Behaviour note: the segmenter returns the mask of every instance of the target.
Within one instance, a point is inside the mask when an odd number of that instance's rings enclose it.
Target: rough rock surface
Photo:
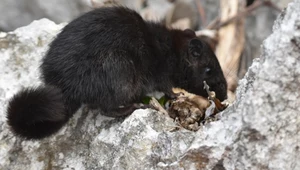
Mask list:
[[[138,110],[125,119],[113,119],[102,116],[96,111],[89,111],[84,106],[58,134],[40,141],[23,141],[13,136],[5,123],[5,109],[9,98],[20,88],[39,84],[38,75],[38,63],[45,52],[48,44],[63,26],[44,19],[33,23],[10,33],[0,33],[0,169],[7,170],[12,169],[16,170],[55,169],[173,169],[300,169],[300,80],[300,0],[296,0],[278,17],[273,29],[274,33],[264,41],[260,60],[256,59],[243,80],[240,81],[236,103],[223,112],[221,121],[213,122],[196,132],[192,132],[187,130],[171,131],[175,125],[173,121],[164,115],[151,110]]]
[[[44,18],[48,18],[52,20],[57,23],[66,22],[91,9],[88,4],[89,0],[53,0],[49,1],[41,0],[1,0],[0,5],[0,30],[10,31],[15,29],[21,26],[27,25],[34,20]]]

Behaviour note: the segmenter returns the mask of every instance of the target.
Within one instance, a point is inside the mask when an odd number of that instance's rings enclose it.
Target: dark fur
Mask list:
[[[29,90],[21,91],[9,102],[8,119],[10,126],[16,134],[29,138],[41,138],[55,132],[59,129],[56,123],[60,126],[65,122],[64,116],[67,115],[67,121],[83,103],[101,109],[109,116],[121,116],[128,115],[136,108],[133,104],[139,102],[146,93],[157,91],[165,92],[168,96],[172,96],[171,87],[180,87],[197,94],[207,96],[203,88],[203,80],[207,82],[216,93],[218,98],[222,100],[226,98],[227,85],[217,59],[211,49],[202,41],[198,39],[192,30],[170,30],[159,24],[144,21],[136,12],[122,7],[99,8],[82,16],[69,23],[51,44],[47,55],[43,58],[41,66],[42,79],[46,85],[56,87],[61,90],[65,109],[63,113],[60,108],[55,108],[55,104],[46,100],[41,103],[37,101],[35,107],[29,113],[25,97],[41,91]],[[36,130],[25,125],[36,123],[43,128]],[[45,93],[55,89],[42,88],[41,92]],[[51,108],[59,110],[53,113],[44,108]],[[32,97],[32,102],[40,99]],[[44,98],[48,99],[49,95],[45,94]],[[48,124],[43,125],[41,119]],[[48,121],[49,115],[53,121]],[[33,112],[44,109],[42,112]]]
[[[63,97],[59,89],[52,87],[39,87],[37,88],[30,88],[22,90],[13,97],[9,103],[7,111],[8,125],[12,126],[12,131],[16,134],[20,136],[28,139],[45,137],[55,132],[62,127],[67,120],[67,117],[63,102]]]

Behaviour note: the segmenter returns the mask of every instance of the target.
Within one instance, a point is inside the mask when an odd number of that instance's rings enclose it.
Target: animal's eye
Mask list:
[[[212,74],[212,69],[210,67],[206,67],[204,70],[205,74],[209,76]]]
[[[193,51],[192,54],[193,57],[199,57],[200,55],[197,51]]]

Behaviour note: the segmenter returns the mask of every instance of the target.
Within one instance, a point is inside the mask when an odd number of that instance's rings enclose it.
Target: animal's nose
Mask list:
[[[211,87],[212,92],[213,90],[216,94],[216,97],[221,101],[225,101],[223,100],[227,99],[228,95],[227,97],[227,89],[226,85],[222,84],[217,84]]]

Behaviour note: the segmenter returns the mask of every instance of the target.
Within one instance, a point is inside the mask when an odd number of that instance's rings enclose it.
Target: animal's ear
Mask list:
[[[186,29],[183,31],[186,36],[190,38],[195,38],[196,36],[196,35],[195,31],[194,31],[190,29]]]
[[[204,50],[205,46],[204,42],[200,40],[195,38],[195,39],[190,40],[188,47],[188,51],[190,56],[196,57],[200,57],[202,53]]]

